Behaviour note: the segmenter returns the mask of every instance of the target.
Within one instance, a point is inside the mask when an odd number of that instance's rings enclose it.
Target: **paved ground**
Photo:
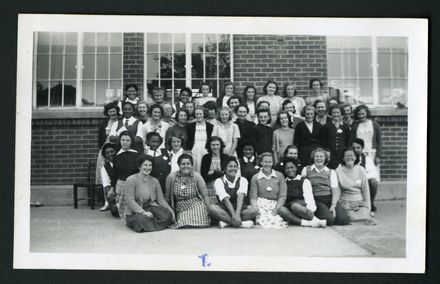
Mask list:
[[[404,200],[389,201],[377,202],[378,212],[375,217],[381,224],[374,226],[366,226],[362,224],[321,229],[298,227],[290,227],[286,229],[273,230],[267,230],[259,228],[251,229],[235,229],[229,228],[221,229],[214,227],[203,229],[196,229],[166,230],[159,232],[138,234],[131,231],[117,219],[111,217],[109,212],[93,211],[84,206],[76,210],[67,206],[45,206],[31,209],[30,246],[32,252],[110,253],[187,254],[200,254],[206,252],[217,255],[282,256],[376,257],[405,257],[405,217],[406,213]]]

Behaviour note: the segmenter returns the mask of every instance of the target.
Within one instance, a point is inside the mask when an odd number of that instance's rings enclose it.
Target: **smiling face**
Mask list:
[[[345,106],[344,109],[344,117],[348,118],[351,117],[352,113],[351,107],[349,106]]]
[[[192,95],[187,92],[188,91],[183,91],[180,95],[179,97],[181,102],[184,103],[188,102],[191,96]]]
[[[314,155],[314,163],[317,168],[323,168],[325,165],[325,153],[321,151],[316,151]]]
[[[147,176],[151,173],[152,169],[153,166],[151,161],[147,160],[145,160],[142,164],[140,168],[140,173],[145,176]]]
[[[155,150],[158,149],[161,143],[161,139],[157,136],[152,136],[154,137],[151,137],[148,144],[151,150]]]
[[[360,109],[357,114],[358,120],[362,122],[366,121],[367,117],[367,114],[365,109]]]
[[[107,113],[110,119],[115,120],[117,119],[118,115],[116,108],[112,108],[108,110]]]
[[[210,87],[207,85],[203,85],[201,88],[201,89],[203,96],[208,96],[210,92]]]
[[[272,171],[273,161],[272,157],[268,156],[264,156],[261,161],[261,164],[264,172],[269,173]]]
[[[163,103],[164,99],[164,92],[163,90],[159,90],[155,92],[154,91],[153,98],[155,102],[161,104],[159,103]]]
[[[335,122],[339,122],[341,119],[341,112],[339,108],[333,108],[331,113],[332,119]]]
[[[114,148],[109,147],[107,148],[106,149],[104,153],[106,160],[110,162],[113,162],[115,154],[116,154],[116,152]]]
[[[188,116],[187,118],[187,113],[183,111],[179,111],[177,119],[178,121],[179,122],[183,124],[185,124],[187,122]]]
[[[254,155],[254,150],[253,146],[249,145],[245,145],[243,148],[243,153],[245,157],[250,158]]]
[[[226,169],[226,175],[230,177],[230,178],[234,178],[236,175],[238,171],[238,166],[236,162],[234,161],[229,161],[227,165],[225,171]]]
[[[286,105],[285,103],[283,110],[287,112],[292,115],[295,111],[295,108],[293,104],[291,103],[287,103]]]
[[[225,94],[228,96],[232,96],[233,94],[234,89],[233,85],[227,85],[225,88]]]
[[[145,117],[147,114],[147,108],[146,104],[142,103],[143,104],[139,104],[138,107],[138,112],[141,117]]]
[[[130,87],[126,92],[127,96],[130,100],[135,100],[137,96],[137,92],[135,88],[134,87]]]
[[[286,88],[286,94],[288,98],[290,98],[294,97],[295,93],[295,86],[293,85],[288,85]]]
[[[131,146],[132,141],[131,140],[130,136],[126,135],[122,135],[124,136],[121,136],[120,141],[121,148],[124,150],[129,150]]]
[[[343,157],[343,161],[345,162],[345,166],[349,168],[352,168],[355,164],[356,156],[353,150],[347,150],[346,152],[345,150]]]
[[[313,81],[312,84],[312,89],[315,90],[319,90],[321,89],[321,85],[319,81]]]
[[[314,110],[310,109],[306,109],[305,112],[305,120],[308,122],[312,122],[314,120],[314,116],[315,114]]]
[[[169,117],[171,117],[173,113],[173,110],[171,104],[167,103],[164,103],[162,106],[164,114],[164,116]]]
[[[284,169],[286,174],[289,178],[293,178],[296,177],[297,168],[294,163],[290,162],[287,162],[285,165]]]
[[[279,115],[279,120],[282,127],[288,127],[289,123],[289,119],[287,115],[288,114],[283,113]]]
[[[269,83],[266,88],[267,95],[274,95],[275,93],[277,88],[276,84],[272,83]]]
[[[286,157],[290,158],[294,158],[297,159],[298,157],[298,150],[294,148],[290,148],[286,154]]]
[[[179,165],[179,166],[181,173],[186,175],[190,173],[192,170],[192,164],[190,159],[186,158],[185,158],[183,159],[182,159]]]
[[[238,98],[233,98],[235,99],[231,99],[229,102],[229,108],[232,110],[240,103]]]
[[[229,120],[229,111],[225,110],[221,110],[219,114],[220,118],[220,121],[223,123],[227,123]]]
[[[197,122],[202,122],[204,118],[204,111],[200,109],[196,109],[198,110],[195,110],[195,118]]]
[[[320,102],[316,104],[316,112],[318,116],[322,117],[326,115],[326,110],[327,110],[325,102]]]
[[[258,114],[258,118],[259,124],[266,125],[268,123],[269,117],[269,113],[267,112],[261,112],[259,113]]]
[[[362,154],[362,145],[355,142],[354,143],[353,141],[352,146],[357,154],[360,155]]]
[[[220,152],[221,147],[221,143],[218,141],[211,141],[210,146],[210,148],[213,154],[219,154]]]
[[[134,110],[132,106],[128,103],[123,106],[123,116],[128,119],[132,117],[133,115]]]
[[[176,152],[180,150],[182,146],[182,140],[180,138],[176,137],[172,137],[171,140],[171,144],[172,150],[174,150]]]
[[[247,99],[249,100],[253,100],[253,99],[255,95],[255,89],[253,88],[249,88],[246,92]]]
[[[154,108],[151,113],[151,118],[156,121],[161,119],[161,113],[162,115],[160,108]]]
[[[237,110],[237,116],[239,120],[246,120],[247,114],[248,114],[247,111],[246,107],[242,106],[240,106]]]
[[[194,111],[194,104],[190,103],[186,103],[188,104],[185,104],[185,108],[191,115]]]

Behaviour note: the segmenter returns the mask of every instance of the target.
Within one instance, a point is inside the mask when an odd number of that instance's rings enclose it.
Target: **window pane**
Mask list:
[[[217,80],[207,80],[206,82],[211,86],[212,92],[212,96],[217,97]],[[200,88],[200,85],[198,85],[198,88]]]
[[[405,37],[377,37],[377,45],[379,48],[381,47],[396,48],[407,49],[407,38]]]
[[[95,79],[95,55],[83,55],[83,67],[84,65],[83,72],[83,78],[86,79]]]
[[[155,53],[151,53],[153,54],[146,54],[147,72],[147,78],[159,78],[159,54]]]
[[[185,52],[185,41],[186,39],[185,34],[174,34],[174,52]]]
[[[199,53],[197,54],[192,54],[192,77],[195,78],[203,78],[203,58],[203,54]]]
[[[174,54],[174,77],[177,78],[185,78],[186,74],[185,63],[186,56],[185,53],[180,53],[178,54]]]
[[[115,90],[115,95],[117,94],[118,90],[122,91],[122,80],[111,80],[110,83],[110,88]],[[98,96],[97,99],[98,101]]]
[[[371,66],[372,62],[372,58],[371,53],[359,53],[358,56],[359,66],[358,64],[359,72],[359,77],[372,77],[372,68]]]
[[[161,87],[165,88],[166,89],[171,89],[172,87],[172,80],[160,80],[160,83]]]
[[[82,100],[81,105],[84,106],[88,106],[93,105],[94,89],[94,81],[83,81],[82,84]]]
[[[391,89],[391,80],[389,79],[380,79],[379,82],[379,98],[380,104],[392,104]]]
[[[392,58],[392,65],[393,77],[396,78],[406,78],[407,76],[407,63],[406,65],[407,58],[407,54],[397,53],[393,53]]]
[[[358,77],[357,66],[357,58],[356,53],[348,53],[347,56],[347,62],[349,67],[348,72],[348,76],[352,78],[354,77]]]
[[[217,50],[217,41],[216,34],[205,34],[205,51],[208,52],[216,52]]]
[[[36,85],[37,97],[37,107],[47,107],[48,105],[48,82],[46,81],[37,81]]]
[[[68,53],[77,53],[77,33],[66,33],[66,41],[65,52]]]
[[[70,80],[64,82],[64,106],[75,106],[76,102],[76,81]]]
[[[381,77],[391,77],[391,73],[390,58],[391,55],[388,53],[378,53],[378,66],[379,64],[378,71],[378,76]]]
[[[119,54],[115,54],[117,55],[110,55],[110,78],[114,79],[118,79],[122,78],[122,56]]]
[[[379,99],[381,104],[395,105],[398,101],[403,104],[406,105],[407,101],[407,80],[394,80],[380,79],[379,82]]]
[[[76,68],[77,56],[72,54],[73,55],[69,54],[65,56],[65,73],[64,75],[65,79],[76,79]]]
[[[58,107],[62,105],[62,90],[63,86],[62,85],[62,81],[51,81],[50,96],[50,106],[53,107]]]
[[[110,52],[115,53],[122,53],[122,33],[110,33]]]
[[[38,55],[37,58],[37,78],[38,80],[43,79],[48,79],[49,71],[49,56],[47,55]]]
[[[54,53],[63,53],[64,45],[64,33],[52,33],[52,48],[51,52]]]
[[[192,52],[203,52],[203,34],[192,34],[191,39]]]
[[[328,63],[328,73],[329,77],[340,77],[342,76],[341,69],[341,54],[334,53],[330,53],[327,55]]]
[[[148,33],[146,39],[147,52],[157,52],[159,51],[158,47],[158,39],[159,35],[156,33]]]
[[[51,58],[51,79],[62,79],[63,63],[63,56],[61,55],[52,55]]]
[[[191,81],[192,87],[192,89],[197,89],[197,91],[200,87],[203,81],[204,80],[197,79],[199,80],[195,79],[197,80],[193,80]]]
[[[224,54],[219,54],[219,77],[222,78],[230,78],[231,73],[230,72],[230,54],[228,53],[222,53]]]
[[[162,34],[160,34],[160,45],[161,47],[160,52],[172,52],[172,34],[166,33]]]
[[[216,54],[211,53],[209,54],[205,54],[205,70],[206,72],[205,77],[208,78],[217,78],[217,61]]]
[[[230,36],[226,34],[220,34],[219,37],[219,52],[229,52],[230,50]]]
[[[161,54],[160,61],[160,73],[161,78],[172,78],[172,55],[170,54]]]
[[[108,89],[108,81],[106,80],[99,80],[97,81],[96,82],[96,99],[101,98],[103,102],[105,99],[106,89]],[[115,93],[116,95],[116,92]]]
[[[108,53],[109,39],[109,34],[107,33],[97,33],[97,53]]]
[[[104,54],[98,54],[97,57],[97,79],[107,79],[108,77],[108,55]]]
[[[174,80],[174,88],[179,90],[186,87],[186,81],[184,80]]]
[[[363,80],[359,80],[359,90],[363,103],[372,104],[373,102],[373,80],[371,79],[361,79]],[[359,104],[360,102],[356,103]]]
[[[38,54],[45,53],[49,53],[50,39],[50,33],[46,32],[38,32],[38,43],[37,52]]]
[[[95,33],[84,33],[83,40],[83,53],[95,53]]]

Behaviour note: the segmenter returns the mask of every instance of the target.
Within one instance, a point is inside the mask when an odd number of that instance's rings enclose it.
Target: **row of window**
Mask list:
[[[122,33],[73,33],[37,32],[35,36],[34,63],[34,108],[91,107],[100,107],[110,100],[123,97],[123,61],[124,39]],[[397,101],[406,104],[407,98],[408,51],[406,38],[378,37],[327,37],[327,50],[328,82],[330,94],[338,95],[341,100],[355,104],[364,103],[372,105],[394,105]],[[225,34],[171,34],[145,33],[144,38],[144,87],[150,94],[154,87],[160,86],[165,88],[171,95],[186,86],[196,89],[205,81],[211,85],[213,95],[218,96],[221,87],[225,81],[233,80],[233,36]]]

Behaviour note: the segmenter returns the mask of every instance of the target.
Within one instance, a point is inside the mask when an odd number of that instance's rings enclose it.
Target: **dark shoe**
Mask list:
[[[372,204],[371,211],[372,212],[376,212],[377,210],[377,208],[373,205]]]

